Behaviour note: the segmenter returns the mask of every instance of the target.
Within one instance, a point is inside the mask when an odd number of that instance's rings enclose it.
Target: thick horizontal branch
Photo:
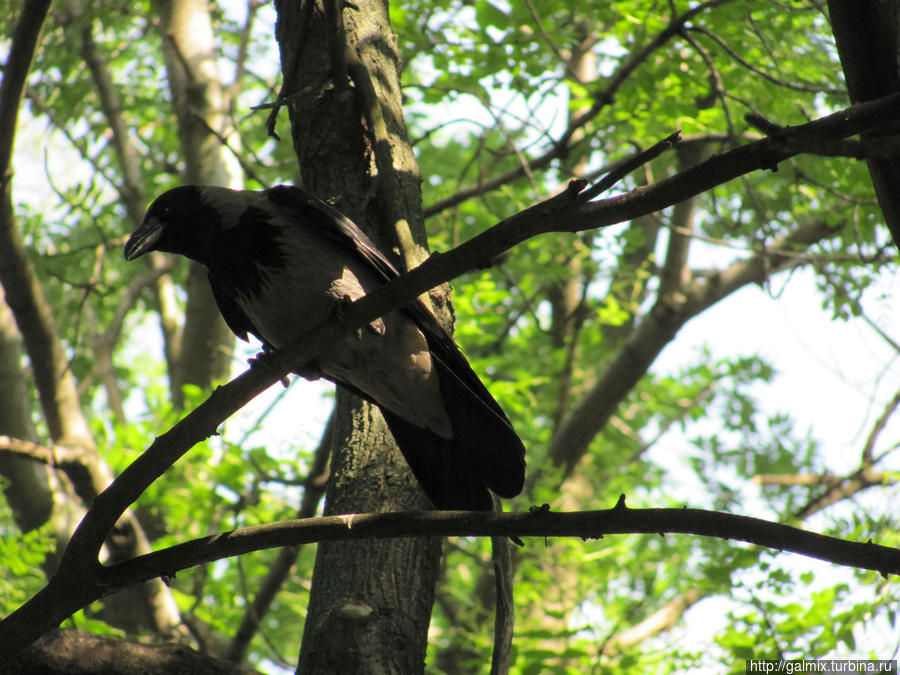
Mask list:
[[[114,587],[146,580],[162,575],[173,575],[178,571],[199,564],[263,549],[325,541],[346,541],[373,538],[423,536],[568,537],[595,539],[614,534],[687,534],[739,541],[793,553],[844,566],[874,570],[883,575],[900,575],[900,549],[845,540],[762,519],[694,508],[666,508],[632,509],[625,506],[623,497],[612,509],[576,512],[555,512],[539,509],[516,513],[460,512],[445,511],[342,515],[287,521],[242,529],[198,539],[103,569],[106,580]]]
[[[584,539],[596,539],[615,534],[688,534],[740,541],[798,554],[839,565],[874,570],[885,576],[900,573],[900,550],[874,544],[848,541],[756,518],[700,509],[679,508],[631,509],[624,506],[624,496],[613,509],[579,512],[555,512],[539,509],[524,513],[434,512],[355,514],[294,520],[241,529],[198,539],[105,568],[97,566],[90,579],[82,579],[74,589],[71,578],[57,575],[36,598],[52,594],[69,597],[69,613],[125,586],[160,577],[173,577],[177,572],[196,565],[264,549],[326,541],[346,541],[373,538],[456,536],[578,537]],[[10,653],[27,645],[16,633],[7,633],[2,635]],[[7,626],[16,622],[16,616],[29,611],[26,604],[4,622]],[[65,617],[55,617],[57,623]]]

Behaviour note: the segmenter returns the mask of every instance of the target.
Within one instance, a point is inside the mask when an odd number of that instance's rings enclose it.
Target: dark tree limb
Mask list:
[[[616,534],[686,534],[738,541],[797,554],[834,564],[876,571],[883,575],[900,575],[900,550],[867,542],[852,542],[761,519],[702,509],[676,508],[630,509],[621,497],[612,509],[576,512],[554,512],[538,509],[528,512],[506,513],[476,512],[396,512],[376,514],[352,514],[288,521],[246,528],[197,539],[99,570],[96,582],[78,589],[78,602],[86,604],[125,586],[159,577],[171,577],[180,571],[196,565],[264,549],[326,541],[348,541],[375,538],[458,536],[578,537],[584,539],[597,539]],[[16,623],[16,617],[29,611],[30,602],[0,624],[8,657],[23,647],[17,635],[5,635],[5,627]],[[36,598],[48,593],[73,593],[65,579],[56,578]]]

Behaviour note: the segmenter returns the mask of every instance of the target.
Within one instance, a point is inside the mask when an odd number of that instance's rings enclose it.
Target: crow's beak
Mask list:
[[[163,228],[163,224],[157,218],[146,218],[136,231],[131,235],[124,247],[124,256],[126,260],[132,260],[141,256],[154,248],[161,236]]]

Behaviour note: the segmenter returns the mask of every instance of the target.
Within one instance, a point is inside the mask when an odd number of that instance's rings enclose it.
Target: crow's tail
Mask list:
[[[434,344],[429,340],[433,361],[437,369],[443,402],[453,430],[452,438],[444,438],[426,429],[413,425],[387,410],[382,410],[389,427],[414,474],[436,508],[447,510],[492,510],[491,491],[504,498],[512,498],[522,491],[525,472],[525,448],[505,414],[472,370],[462,354],[453,346],[453,353],[447,354],[447,343]]]

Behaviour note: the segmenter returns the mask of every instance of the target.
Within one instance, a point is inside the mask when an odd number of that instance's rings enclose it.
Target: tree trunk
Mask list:
[[[305,189],[331,202],[365,229],[386,251],[400,250],[404,261],[417,261],[423,249],[424,235],[418,170],[406,134],[400,101],[398,60],[384,0],[368,0],[344,5],[338,18],[334,4],[278,2],[277,36],[280,48],[294,144]],[[298,672],[421,672],[424,667],[425,649],[440,555],[440,540],[400,539],[319,544]],[[339,392],[330,481],[326,497],[326,514],[421,509],[427,504],[376,408],[345,392]]]
[[[298,672],[311,673],[415,673],[423,670],[429,624],[440,555],[439,538],[320,543],[318,547]],[[340,390],[336,412],[331,478],[326,494],[326,515],[375,511],[410,510],[423,507],[419,490],[376,407]]]
[[[0,389],[0,435],[36,442],[38,438],[31,421],[30,399],[23,376],[21,343],[12,315],[3,298],[2,288],[0,288],[0,380],[5,384]],[[50,485],[49,471],[46,466],[25,458],[0,455],[0,473],[5,479],[3,487],[4,494],[10,505],[14,519],[22,532],[27,532],[40,526],[52,516],[54,498]]]
[[[846,81],[848,92],[853,103],[865,102],[900,90],[900,68],[898,64],[898,49],[900,45],[900,0],[873,0],[864,4],[850,0],[829,0],[828,6],[831,23]],[[869,158],[867,162],[880,206],[895,243],[900,247],[900,198],[897,193],[900,186],[900,160]],[[873,132],[863,134],[862,138],[877,145],[880,138],[890,138],[896,135],[899,125],[894,121]]]

